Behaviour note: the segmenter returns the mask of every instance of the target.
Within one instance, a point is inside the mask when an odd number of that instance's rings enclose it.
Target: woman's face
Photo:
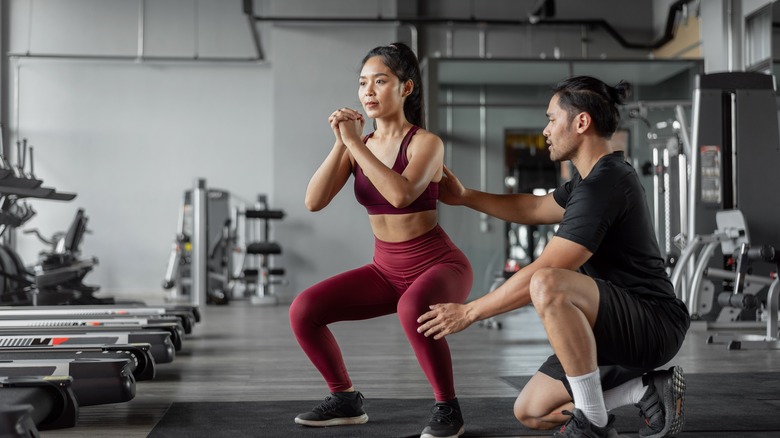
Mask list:
[[[359,97],[367,117],[375,119],[394,114],[403,110],[403,104],[405,96],[405,90],[398,77],[385,64],[382,56],[373,56],[366,61],[361,71],[359,81]]]

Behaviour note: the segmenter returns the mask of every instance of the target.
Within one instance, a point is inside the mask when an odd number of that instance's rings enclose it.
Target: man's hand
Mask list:
[[[418,327],[417,331],[427,337],[433,336],[434,339],[438,340],[449,334],[456,333],[470,326],[471,322],[468,321],[466,305],[455,303],[448,303],[444,304],[437,304],[429,306],[431,310],[418,318],[417,322],[422,324]]]
[[[441,202],[450,205],[462,205],[466,189],[454,174],[445,166],[443,168],[443,176],[439,184],[439,193],[438,197]]]

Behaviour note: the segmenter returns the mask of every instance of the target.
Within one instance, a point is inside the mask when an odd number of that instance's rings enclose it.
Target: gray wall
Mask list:
[[[366,215],[352,199],[349,186],[325,212],[312,214],[302,206],[306,183],[333,143],[326,116],[336,107],[358,106],[356,80],[361,57],[369,48],[396,40],[395,26],[258,24],[266,57],[265,61],[239,61],[256,55],[240,1],[180,0],[145,2],[143,46],[139,48],[139,3],[131,1],[47,0],[13,0],[7,5],[10,27],[5,40],[11,53],[57,56],[11,58],[8,80],[13,97],[6,100],[7,140],[28,139],[35,149],[35,173],[48,186],[79,194],[74,202],[30,201],[39,214],[22,228],[38,228],[46,235],[66,229],[79,206],[86,209],[92,234],[85,236],[82,255],[96,256],[101,264],[85,279],[88,284],[100,284],[105,292],[122,298],[153,294],[162,297],[160,285],[176,228],[181,194],[200,176],[211,186],[229,190],[240,200],[251,202],[259,192],[269,194],[271,207],[286,209],[288,216],[273,229],[285,252],[275,263],[288,268],[290,285],[276,288],[285,301],[315,281],[370,260],[372,238]],[[334,12],[327,4],[300,2],[257,2],[257,13],[288,15],[304,9],[316,16]],[[384,2],[339,1],[338,15],[372,16],[378,8],[390,14],[395,9]],[[31,265],[44,246],[30,236],[17,233],[17,251]],[[144,60],[131,59],[142,52]]]
[[[325,278],[370,262],[373,249],[373,239],[365,209],[354,200],[351,180],[327,208],[317,213],[308,212],[303,203],[306,187],[311,176],[333,146],[334,138],[326,118],[336,109],[346,106],[361,110],[357,92],[357,79],[362,57],[370,48],[394,41],[395,29],[388,26],[343,26],[338,29],[319,26],[275,26],[273,32],[275,85],[274,90],[274,161],[275,205],[287,211],[288,217],[276,227],[276,237],[287,249],[279,259],[279,265],[286,266],[291,273],[289,286],[276,289],[287,300],[303,289]]]
[[[269,193],[271,205],[288,211],[287,219],[274,225],[275,238],[285,247],[276,264],[288,268],[290,285],[276,288],[285,302],[315,281],[370,261],[372,238],[365,213],[353,199],[350,185],[321,213],[308,213],[302,204],[306,183],[334,141],[325,119],[332,109],[347,105],[358,107],[356,80],[360,59],[369,48],[412,34],[390,25],[258,23],[266,61],[240,61],[256,55],[240,0],[11,0],[2,2],[5,26],[2,43],[9,52],[39,54],[76,55],[58,59],[23,57],[11,60],[4,75],[3,118],[7,123],[6,141],[26,137],[35,146],[36,174],[50,186],[80,194],[74,202],[30,201],[40,214],[23,228],[37,227],[49,234],[67,227],[77,207],[85,207],[93,234],[86,236],[83,254],[97,256],[102,263],[86,279],[115,295],[157,294],[176,225],[181,194],[198,177],[206,177],[210,186],[226,189],[249,201],[259,193]],[[453,16],[523,19],[536,0],[475,2],[468,0],[405,1],[315,0],[255,0],[256,11],[261,14],[348,17],[394,16],[397,10]],[[580,41],[582,28],[527,27],[491,29],[486,34],[484,55],[524,57],[559,56],[645,57],[646,51],[626,50],[601,31],[589,31],[590,44],[584,50]],[[558,1],[558,18],[606,18],[630,41],[654,41],[654,8],[644,2],[603,1],[584,6],[580,0]],[[544,116],[490,110],[489,116],[490,172],[499,173],[500,146],[505,126],[541,127]],[[479,238],[461,218],[474,218],[476,213],[442,206],[442,224],[467,251]],[[421,57],[447,54],[447,27],[419,28]],[[455,115],[464,133],[451,153],[469,157],[473,152],[475,112],[464,108]],[[480,33],[472,27],[454,30],[454,55],[474,57],[481,54]],[[41,246],[26,235],[19,235],[18,249],[26,261],[33,262]],[[481,295],[489,266],[475,266],[475,287]],[[139,41],[139,9],[143,5],[143,38]],[[500,191],[500,179],[489,182],[489,190]],[[132,59],[140,53],[147,58],[141,62]],[[169,58],[152,62],[151,55]],[[475,174],[463,176],[471,184]],[[504,228],[496,222],[493,231]]]
[[[62,59],[23,57],[11,60],[8,80],[10,100],[7,140],[28,139],[35,149],[35,173],[48,186],[79,194],[73,202],[29,200],[39,214],[22,228],[39,228],[46,236],[67,228],[78,206],[86,209],[92,234],[85,236],[82,254],[96,256],[101,263],[87,278],[87,283],[101,285],[105,291],[120,296],[159,291],[167,257],[175,233],[181,196],[197,177],[205,177],[211,186],[227,188],[246,200],[260,192],[273,193],[273,72],[268,62],[186,61],[197,53],[200,57],[251,57],[254,51],[246,21],[239,8],[222,8],[219,2],[198,1],[197,15],[192,1],[146,2],[144,54],[171,57],[167,62],[123,60],[138,54],[138,2],[72,0],[68,1],[16,0],[9,3],[10,23],[8,42],[10,52],[60,55]],[[17,234],[18,252],[27,263],[33,263],[42,247],[32,236]]]

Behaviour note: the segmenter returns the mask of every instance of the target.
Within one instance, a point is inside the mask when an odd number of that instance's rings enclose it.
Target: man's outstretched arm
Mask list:
[[[498,288],[478,299],[465,304],[453,303],[445,303],[432,305],[430,310],[418,318],[418,332],[439,339],[449,334],[461,331],[475,322],[525,306],[531,302],[530,286],[532,275],[542,268],[559,268],[575,271],[591,257],[592,253],[583,246],[563,238],[556,236],[548,243],[540,257],[532,263],[518,271]]]
[[[534,225],[541,224],[552,224],[560,222],[563,217],[564,210],[554,199],[551,193],[540,196],[529,194],[493,194],[466,188],[452,172],[445,166],[444,175],[439,185],[439,200],[446,204],[453,205],[461,205],[503,220],[515,223]]]

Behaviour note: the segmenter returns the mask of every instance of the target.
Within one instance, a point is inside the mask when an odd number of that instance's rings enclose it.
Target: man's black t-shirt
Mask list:
[[[601,158],[584,180],[578,174],[555,190],[553,196],[557,203],[565,209],[564,217],[558,228],[556,235],[584,246],[594,254],[582,267],[581,272],[594,278],[601,279],[640,295],[668,300],[675,299],[673,287],[667,275],[657,242],[642,186],[634,169],[625,161],[623,152],[615,152]]]

